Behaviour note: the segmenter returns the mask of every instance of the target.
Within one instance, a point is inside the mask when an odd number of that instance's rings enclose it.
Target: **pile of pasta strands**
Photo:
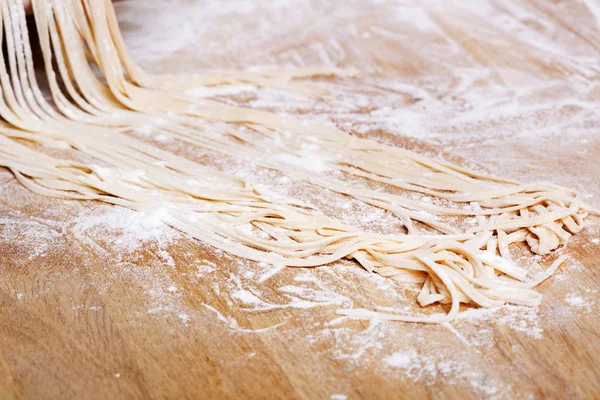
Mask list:
[[[461,303],[493,308],[507,303],[536,306],[543,296],[533,289],[567,259],[559,256],[546,272],[533,277],[510,260],[509,245],[523,242],[535,253],[545,255],[566,244],[570,236],[580,231],[585,216],[599,211],[579,200],[573,191],[547,183],[526,184],[469,170],[448,162],[355,136],[328,125],[186,95],[188,89],[243,83],[319,98],[326,91],[306,78],[317,76],[335,76],[350,79],[352,71],[329,69],[290,69],[198,74],[191,76],[151,76],[139,68],[127,53],[110,0],[33,0],[33,15],[43,58],[35,65],[25,14],[21,0],[1,0],[0,40],[6,48],[0,61],[0,165],[9,169],[19,182],[35,193],[62,199],[94,200],[142,211],[165,207],[164,223],[222,251],[246,259],[293,267],[322,266],[344,258],[354,260],[367,270],[396,280],[423,283],[417,299],[421,307],[436,303],[451,304],[446,314],[401,315],[358,309],[337,310],[340,315],[418,322],[447,322],[457,315]],[[376,234],[349,226],[298,200],[272,197],[250,182],[156,147],[128,133],[147,125],[174,140],[263,167],[352,198],[393,214],[405,228],[395,234]],[[302,158],[301,149],[314,148],[330,160],[331,171],[319,174],[278,161],[272,153]],[[466,229],[455,228],[443,218],[476,218],[478,224]],[[379,185],[382,189],[351,183],[358,179]],[[78,157],[57,156],[69,153]],[[425,197],[444,201],[426,201]]]

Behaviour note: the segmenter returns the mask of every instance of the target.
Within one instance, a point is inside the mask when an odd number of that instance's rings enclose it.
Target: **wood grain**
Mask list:
[[[0,399],[129,398],[261,398],[320,399],[342,394],[349,399],[404,398],[473,398],[592,399],[600,397],[600,293],[598,219],[592,218],[582,233],[573,238],[565,251],[575,260],[539,287],[545,301],[538,311],[501,311],[486,318],[458,320],[449,327],[340,319],[334,313],[343,295],[356,307],[413,306],[415,286],[383,283],[350,262],[306,270],[286,269],[261,282],[269,267],[236,259],[165,228],[157,236],[138,240],[126,226],[101,225],[115,211],[109,206],[88,202],[61,201],[37,196],[18,184],[8,171],[0,169]],[[547,180],[577,189],[596,205],[600,205],[600,150],[599,17],[586,2],[546,1],[481,2],[467,7],[461,4],[382,1],[294,1],[279,3],[233,1],[119,2],[118,11],[132,53],[148,70],[178,72],[201,69],[246,67],[252,65],[331,65],[356,67],[364,73],[355,79],[320,81],[333,92],[327,107],[288,98],[234,96],[237,100],[262,108],[329,118],[345,130],[526,181]],[[332,215],[340,213],[336,196],[299,184],[297,196],[308,196]],[[221,158],[161,141],[162,146],[202,162],[224,167]],[[271,307],[264,310],[235,296],[239,290],[249,290]],[[386,107],[399,116],[394,119],[376,113]],[[552,260],[536,259],[538,270]]]

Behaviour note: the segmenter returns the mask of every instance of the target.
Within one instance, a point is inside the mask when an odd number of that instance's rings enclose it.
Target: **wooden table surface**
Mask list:
[[[565,250],[572,260],[538,288],[545,297],[539,309],[508,307],[490,311],[462,307],[466,313],[450,325],[423,325],[338,318],[336,307],[393,307],[398,311],[415,309],[416,286],[389,282],[349,262],[309,269],[282,269],[233,258],[160,224],[156,216],[90,202],[61,201],[36,195],[19,185],[7,170],[0,170],[0,399],[131,398],[308,398],[323,399],[438,398],[591,399],[600,397],[600,227],[598,218],[590,218],[583,232],[572,239]],[[362,72],[357,78],[318,80],[332,95],[324,101],[236,86],[222,91],[195,94],[333,122],[345,130],[526,181],[546,180],[577,189],[587,201],[600,206],[600,4],[597,0],[559,1],[349,1],[138,0],[118,2],[119,19],[134,58],[152,72],[242,68],[252,66],[353,66]],[[293,193],[318,205],[328,213],[369,228],[382,229],[393,224],[389,215],[332,194],[300,184]],[[285,186],[286,181],[253,167],[191,149],[150,133],[144,140],[266,185]],[[533,271],[543,269],[556,255],[540,259],[516,247],[512,256]]]

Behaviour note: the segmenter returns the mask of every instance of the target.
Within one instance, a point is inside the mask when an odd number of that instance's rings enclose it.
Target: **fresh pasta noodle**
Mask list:
[[[100,68],[107,73],[108,89],[126,104],[138,111],[151,114],[166,111],[155,107],[163,103],[170,115],[160,128],[176,139],[210,150],[227,154],[237,159],[243,159],[355,198],[388,211],[400,218],[409,233],[414,233],[413,221],[417,221],[443,233],[455,233],[456,229],[424,214],[422,211],[444,215],[498,215],[528,209],[535,206],[562,208],[562,212],[570,212],[564,204],[576,202],[574,194],[565,189],[546,184],[522,185],[506,179],[473,172],[445,162],[427,158],[411,152],[352,136],[333,128],[249,109],[242,109],[204,99],[199,100],[174,91],[179,85],[171,85],[168,78],[154,79],[143,73],[130,59],[120,34],[112,8],[91,8],[87,2],[72,2],[72,7],[56,8],[55,13],[61,31],[73,33],[63,35],[64,54],[79,54],[77,68],[90,69],[80,46],[77,42],[69,44],[69,39],[77,36],[75,26],[77,21],[86,21],[85,18],[65,18],[67,14],[86,15],[94,22],[87,25],[79,23],[79,31],[88,32],[82,39],[95,56]],[[318,176],[285,162],[285,156],[299,159],[302,149],[316,148],[329,160],[331,169],[403,190],[416,192],[457,203],[457,207],[440,206],[394,194],[348,185],[338,179],[330,179],[325,172]],[[288,72],[265,72],[265,78],[252,81],[250,74],[237,81],[269,86],[265,79],[285,80],[287,85],[291,77],[325,74],[342,74],[339,70],[310,69],[297,72],[296,76]],[[243,123],[251,127],[252,131],[237,130],[220,134],[214,128],[209,135],[206,129],[198,129],[198,118],[189,118],[190,114],[208,120]],[[272,148],[281,156],[273,160],[261,156],[264,148]],[[476,211],[459,207],[461,203],[477,202],[484,208]],[[548,248],[533,245],[532,250],[550,251],[556,248],[557,244]],[[114,42],[105,41],[100,45],[97,38],[112,35]],[[558,236],[562,234],[564,222],[558,219]],[[56,36],[60,30],[40,25],[41,30],[50,29]],[[231,83],[233,79],[222,76],[221,84]],[[92,30],[101,28],[105,34],[92,34]],[[543,235],[550,235],[551,241],[557,232],[548,233],[543,229]],[[541,232],[530,230],[530,236],[538,237]],[[288,136],[283,140],[279,130],[284,129]],[[200,76],[191,82],[208,82]],[[126,79],[126,74],[135,78],[132,83]],[[135,101],[136,96],[141,96],[144,101]],[[63,79],[69,79],[68,74],[63,74]],[[156,86],[165,90],[157,91]],[[65,61],[58,60],[60,66]]]
[[[345,258],[354,260],[367,270],[400,281],[421,282],[423,286],[416,300],[423,306],[438,303],[451,304],[448,314],[431,316],[382,314],[363,310],[338,310],[345,315],[416,322],[447,322],[457,315],[460,303],[472,303],[486,308],[507,304],[539,305],[542,296],[533,289],[566,260],[561,256],[542,277],[528,281],[527,272],[510,261],[509,244],[526,242],[534,253],[546,254],[566,243],[571,234],[578,233],[588,213],[599,213],[567,189],[545,183],[525,184],[463,168],[451,163],[345,133],[332,126],[192,97],[185,93],[185,89],[237,83],[288,90],[301,95],[321,96],[324,89],[293,79],[324,75],[350,76],[355,72],[333,69],[271,70],[200,74],[191,77],[151,76],[138,67],[127,53],[110,0],[32,0],[32,5],[50,98],[45,97],[37,81],[23,6],[20,0],[1,1],[0,41],[7,45],[6,59],[0,55],[0,160],[26,188],[46,196],[79,200],[96,200],[137,210],[164,208],[163,222],[197,239],[241,258],[294,267],[320,266]],[[149,124],[177,140],[267,168],[356,199],[394,214],[403,224],[405,231],[386,235],[365,232],[326,215],[296,199],[273,199],[250,182],[166,151],[131,136],[127,132]],[[295,166],[288,158],[302,159],[302,151],[317,147],[327,160],[327,169],[318,174]],[[97,161],[84,163],[46,154],[44,147],[62,148]],[[462,229],[432,216],[475,216],[478,226]],[[381,185],[382,190],[351,184],[343,175]],[[444,206],[407,196],[402,193],[416,193],[445,201]],[[276,157],[261,157],[264,148],[272,148]],[[417,229],[415,222],[427,227],[427,232]],[[218,129],[204,129],[219,122]]]

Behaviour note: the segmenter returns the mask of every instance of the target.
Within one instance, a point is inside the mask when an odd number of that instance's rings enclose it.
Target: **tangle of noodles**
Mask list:
[[[321,266],[343,258],[353,259],[367,270],[398,280],[424,283],[417,300],[423,306],[439,302],[451,304],[447,315],[394,315],[355,309],[337,311],[350,316],[420,322],[447,322],[458,313],[460,303],[472,303],[486,308],[509,304],[538,305],[542,296],[534,289],[567,259],[561,255],[540,278],[527,279],[527,271],[510,261],[509,244],[523,242],[535,253],[546,254],[565,244],[571,235],[580,231],[586,214],[599,211],[579,200],[571,190],[546,183],[525,184],[469,170],[445,161],[345,133],[331,126],[185,95],[188,89],[239,83],[286,90],[305,96],[322,96],[325,89],[296,79],[322,75],[351,76],[353,71],[330,69],[265,70],[258,72],[239,71],[188,76],[151,76],[139,68],[127,53],[110,0],[32,0],[32,5],[50,98],[46,98],[38,85],[22,0],[1,0],[0,39],[8,51],[0,56],[0,165],[9,169],[22,184],[34,192],[58,198],[101,201],[137,210],[167,207],[163,222],[214,247],[243,258],[293,267]],[[150,145],[126,133],[148,125],[178,141],[273,170],[353,198],[390,212],[403,223],[404,231],[386,235],[369,233],[342,223],[295,199],[272,199],[249,182]],[[294,166],[288,159],[301,159],[306,150],[317,150],[327,158],[328,170],[320,174]],[[96,161],[84,163],[49,155],[43,148],[60,147]],[[478,225],[465,230],[451,226],[446,219],[455,216],[474,216]],[[413,193],[444,200],[444,207],[409,195]],[[363,186],[353,183],[358,179],[371,183]],[[265,158],[265,149],[275,154]]]

